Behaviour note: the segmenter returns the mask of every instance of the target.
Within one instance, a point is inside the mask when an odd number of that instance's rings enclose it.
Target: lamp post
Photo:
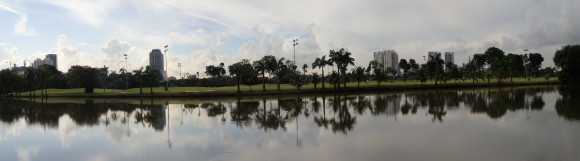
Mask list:
[[[524,59],[525,65],[525,74],[527,80],[528,78],[528,63],[529,59],[527,55],[527,53],[528,49],[524,49],[523,51],[525,52],[525,59],[524,57],[525,61]]]
[[[181,83],[183,82],[181,82],[183,78],[182,76],[181,67],[181,63],[178,63],[178,65],[180,73],[179,72],[180,76],[179,74],[180,82]],[[181,84],[181,86],[182,86],[182,85]]]
[[[127,57],[128,55],[127,54],[123,54],[125,61],[125,74],[124,72],[125,78],[126,88],[124,89],[128,89],[128,81],[127,74],[126,74],[128,69],[127,68],[127,62],[128,58]]]
[[[295,59],[296,61],[295,56],[295,46],[299,45],[298,44],[298,39],[294,39],[293,42],[294,56],[294,62],[293,62],[295,66],[296,64],[296,62]]]
[[[9,61],[5,63],[8,63],[8,68],[9,70],[12,65],[11,61]]]
[[[168,76],[167,69],[168,71],[167,66],[167,58],[168,60],[167,52],[169,49],[168,50],[168,45],[166,45],[164,50],[165,54],[165,83],[166,81],[165,87],[165,91],[168,91],[168,80],[167,78]]]

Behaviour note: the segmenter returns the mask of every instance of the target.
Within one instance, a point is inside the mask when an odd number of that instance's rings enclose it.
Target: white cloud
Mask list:
[[[83,0],[76,0],[72,1],[68,0],[44,0],[44,2],[66,9],[70,11],[72,16],[76,17],[80,21],[85,22],[93,26],[97,27],[102,26],[106,18],[108,18],[109,14],[113,8],[119,4],[120,0],[103,0],[99,1]]]
[[[29,147],[25,148],[18,148],[17,150],[17,154],[19,161],[28,161],[32,160],[31,157],[33,157],[39,153],[40,149],[39,147]]]
[[[124,54],[130,55],[134,51],[135,47],[132,46],[125,41],[122,41],[114,38],[102,45],[100,50],[105,54],[104,60],[103,64],[107,64],[108,68],[114,70],[122,68],[125,68],[125,65]]]
[[[75,41],[99,44],[95,47],[72,44],[58,47],[59,59],[65,59],[59,69],[67,69],[72,63],[99,67],[105,65],[117,68],[123,65],[122,57],[116,57],[114,43],[120,44],[124,42],[133,48],[133,52],[129,58],[129,70],[148,64],[147,55],[151,49],[170,45],[169,61],[179,61],[184,64],[183,73],[205,70],[203,66],[223,62],[228,64],[245,59],[255,60],[267,54],[293,59],[292,39],[299,38],[301,43],[296,47],[297,64],[311,64],[315,57],[319,57],[332,49],[345,48],[353,54],[356,65],[365,66],[372,57],[372,52],[377,50],[392,49],[397,50],[400,58],[421,60],[428,51],[452,51],[456,53],[456,62],[464,63],[471,54],[484,52],[489,46],[498,46],[506,52],[520,53],[525,48],[544,54],[546,64],[552,64],[551,57],[558,46],[580,42],[580,19],[576,18],[580,11],[574,8],[578,2],[566,0],[544,1],[527,1],[523,0],[509,1],[496,0],[486,1],[383,1],[379,0],[341,1],[322,0],[318,1],[299,0],[295,1],[270,1],[262,0],[247,2],[241,2],[233,0],[213,1],[209,0],[189,1],[174,0],[144,1],[132,0],[128,1],[110,0],[96,2],[85,0],[74,1],[58,0],[45,2],[61,8],[72,15],[58,15],[65,18],[73,17],[83,24],[73,23],[67,24],[81,31],[60,31],[56,34],[74,35]],[[21,23],[16,24],[19,33],[34,33],[32,27],[27,26],[28,19],[40,19],[31,13],[21,17]],[[175,65],[169,65],[169,75],[179,75],[179,68]],[[86,38],[79,36],[94,31],[102,34]],[[49,10],[39,9],[43,12],[60,13]],[[14,46],[24,47],[23,43]],[[85,24],[91,25],[88,30]]]
[[[34,36],[37,35],[35,30],[31,27],[28,24],[28,18],[27,14],[21,12],[13,9],[0,3],[0,9],[3,9],[7,11],[15,14],[19,16],[20,18],[18,22],[14,25],[14,29],[13,33],[16,35],[30,36]]]

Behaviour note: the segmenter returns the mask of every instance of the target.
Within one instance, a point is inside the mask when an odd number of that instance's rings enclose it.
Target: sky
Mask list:
[[[128,55],[127,66],[130,71],[148,65],[148,54],[153,49],[161,49],[168,44],[168,72],[170,76],[200,73],[204,78],[205,66],[223,63],[227,66],[244,59],[256,60],[266,55],[293,59],[294,50],[297,64],[311,64],[315,58],[328,55],[329,51],[343,48],[352,53],[356,66],[367,66],[374,51],[393,49],[397,51],[400,59],[414,59],[424,64],[423,56],[430,51],[455,52],[455,64],[465,63],[474,53],[483,53],[489,47],[497,47],[508,53],[524,54],[524,49],[544,55],[543,67],[553,66],[552,56],[562,46],[570,44],[580,44],[580,1],[572,0],[436,0],[359,0],[355,1],[339,0],[297,0],[289,1],[267,0],[197,0],[193,1],[173,0],[9,0],[0,0],[0,69],[6,69],[11,62],[21,66],[25,60],[30,62],[49,53],[58,54],[58,69],[65,72],[73,65],[86,65],[94,67],[106,66],[117,72],[126,65],[123,53]],[[298,45],[293,48],[293,39],[298,39]],[[181,73],[177,63],[182,63]]]

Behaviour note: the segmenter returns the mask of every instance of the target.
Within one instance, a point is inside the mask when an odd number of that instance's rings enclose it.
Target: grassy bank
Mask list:
[[[332,84],[325,84],[326,89],[321,89],[322,85],[318,83],[316,91],[312,83],[304,85],[298,90],[293,86],[286,84],[281,84],[281,90],[277,90],[277,84],[266,84],[266,91],[262,91],[262,85],[247,86],[243,85],[239,94],[237,91],[237,86],[219,87],[170,87],[168,91],[164,91],[164,87],[157,87],[153,88],[153,94],[150,93],[150,88],[143,88],[143,93],[141,96],[139,87],[126,90],[100,89],[95,89],[94,93],[90,94],[84,93],[83,89],[47,89],[48,97],[87,97],[118,98],[141,97],[216,97],[239,96],[277,95],[296,94],[330,93],[341,92],[354,92],[377,91],[395,91],[414,90],[435,89],[469,88],[478,87],[503,86],[537,85],[544,84],[559,84],[558,78],[551,78],[548,82],[543,78],[534,78],[530,80],[519,78],[514,78],[514,82],[510,83],[509,79],[504,80],[500,83],[493,79],[489,82],[481,80],[473,84],[471,80],[462,81],[458,82],[450,81],[436,85],[434,81],[430,81],[423,83],[416,81],[405,81],[383,82],[380,85],[376,82],[360,82],[360,88],[356,82],[347,83],[347,88],[333,89]],[[42,91],[38,90],[35,95],[28,92],[19,93],[16,97],[40,97]]]

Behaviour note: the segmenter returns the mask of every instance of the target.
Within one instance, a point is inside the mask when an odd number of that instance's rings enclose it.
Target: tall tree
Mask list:
[[[320,75],[319,77],[318,73],[314,72],[312,75],[312,82],[314,85],[315,92],[317,89],[317,84],[320,83]]]
[[[237,63],[233,64],[228,67],[230,74],[234,76],[236,78],[237,90],[238,93],[241,92],[240,88],[240,84],[242,83],[246,84],[250,84],[254,83],[252,82],[255,78],[257,76],[257,72],[254,69],[250,63],[248,59],[243,59],[243,60]]]
[[[523,56],[511,53],[507,55],[505,59],[507,64],[506,64],[508,68],[510,78],[510,82],[513,83],[513,77],[514,73],[521,73],[521,72],[524,68],[523,60]]]
[[[560,69],[559,80],[566,84],[575,85],[575,86],[580,85],[580,44],[572,45],[562,46],[562,48],[556,51],[555,55],[553,59],[555,66]]]
[[[402,70],[403,68],[403,78],[405,82],[406,82],[408,74],[408,72],[411,68],[411,64],[408,63],[405,59],[401,59],[399,63],[399,66]]]
[[[75,85],[78,87],[83,87],[85,93],[93,93],[95,87],[98,80],[98,70],[94,68],[87,66],[72,66],[68,71],[67,75],[69,76],[70,80],[70,84]]]
[[[441,58],[441,56],[440,54],[434,55],[436,56],[429,55],[431,58],[432,59],[428,61],[426,65],[426,71],[431,78],[435,80],[435,84],[437,85],[439,81],[443,78],[444,73],[443,66],[444,62]]]
[[[357,82],[357,88],[360,88],[360,82],[366,81],[365,68],[363,67],[357,66],[359,67],[355,67],[357,68],[352,69],[352,74],[354,78]]]
[[[385,80],[386,78],[386,72],[385,72],[383,64],[379,64],[376,60],[372,60],[370,63],[373,69],[374,79],[378,83],[378,87],[380,87],[381,82]]]
[[[284,57],[283,57],[278,60],[276,69],[275,74],[277,78],[277,89],[280,90],[280,85],[282,78],[286,73],[287,69],[288,71],[288,66],[284,63],[285,59]]]
[[[354,58],[351,57],[352,54],[344,49],[345,48],[341,48],[341,49],[337,51],[333,50],[330,50],[330,61],[335,64],[336,64],[340,74],[341,74],[341,79],[344,85],[345,88],[346,86],[346,80],[347,82],[346,76],[346,72],[348,65],[354,65]]]
[[[322,89],[325,89],[325,74],[324,69],[328,64],[328,66],[332,66],[333,65],[332,61],[326,59],[326,55],[324,55],[320,58],[316,58],[314,62],[312,64],[312,68],[318,68],[322,70]]]
[[[487,49],[484,54],[486,58],[486,61],[487,65],[491,65],[490,66],[494,64],[494,62],[499,61],[501,61],[498,59],[503,59],[501,58],[505,57],[505,53],[500,49],[495,47],[491,47]]]
[[[161,78],[161,75],[159,71],[154,67],[150,66],[146,66],[144,75],[148,85],[150,88],[150,95],[153,95],[153,86],[156,85]]]
[[[486,63],[486,55],[482,54],[474,54],[473,59],[474,64],[473,64],[477,70],[475,73],[477,77],[481,77],[483,73],[484,67]]]
[[[265,79],[266,81],[265,75],[267,71],[267,63],[265,59],[264,58],[266,57],[264,57],[261,59],[253,62],[254,71],[255,70],[260,74],[262,75],[262,79],[263,89],[261,90],[265,91]]]
[[[24,74],[28,85],[29,95],[31,96],[35,96],[36,92],[35,89],[37,81],[36,73],[36,69],[32,67],[27,67]],[[32,93],[33,92],[35,93]]]
[[[528,55],[529,61],[529,67],[532,72],[533,74],[534,72],[534,77],[538,77],[539,71],[541,67],[541,65],[544,60],[544,59],[541,54],[537,53],[531,53]]]
[[[137,70],[133,70],[134,76],[138,79],[137,81],[139,85],[140,91],[140,96],[144,95],[143,94],[143,83],[145,78],[145,74],[143,70],[143,67],[142,67]]]
[[[278,67],[277,60],[275,56],[269,55],[267,55],[262,58],[265,61],[266,65],[266,70],[269,74],[271,78],[273,76],[276,71]]]

